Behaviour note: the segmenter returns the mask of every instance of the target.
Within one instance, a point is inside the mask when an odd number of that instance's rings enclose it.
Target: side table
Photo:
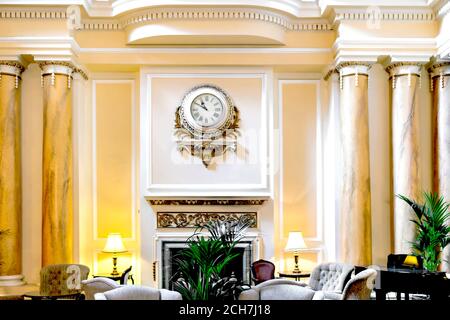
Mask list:
[[[283,278],[292,278],[296,281],[300,281],[302,277],[303,278],[308,278],[312,275],[311,274],[310,272],[292,273],[294,272],[278,272],[279,276]]]

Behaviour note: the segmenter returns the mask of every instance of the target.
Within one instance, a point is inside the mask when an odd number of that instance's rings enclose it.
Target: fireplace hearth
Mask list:
[[[187,247],[186,242],[182,241],[163,241],[161,247],[162,264],[161,267],[162,288],[173,290],[173,282],[177,280],[174,276],[178,270],[178,268],[175,262],[175,256],[182,250]],[[234,249],[234,252],[239,253],[239,257],[235,258],[225,270],[224,273],[227,277],[233,272],[236,278],[246,284],[251,284],[251,266],[253,254],[253,245],[252,241],[240,241]]]

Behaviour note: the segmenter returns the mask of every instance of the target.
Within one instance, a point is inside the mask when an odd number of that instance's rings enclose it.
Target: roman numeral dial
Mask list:
[[[198,125],[204,127],[211,127],[217,124],[222,121],[225,115],[225,110],[223,104],[220,99],[216,96],[212,94],[208,93],[204,93],[199,95],[193,99],[190,109],[192,117],[197,124]]]

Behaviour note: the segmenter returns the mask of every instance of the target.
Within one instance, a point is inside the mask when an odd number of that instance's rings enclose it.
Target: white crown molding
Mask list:
[[[119,19],[83,19],[81,27],[82,30],[122,30],[128,27],[162,21],[204,21],[208,20],[217,21],[233,21],[237,20],[254,21],[261,21],[278,25],[287,30],[294,31],[326,31],[332,29],[330,24],[325,19],[296,19],[281,13],[269,11],[269,10],[250,8],[234,8],[230,7],[224,8],[211,7],[201,8],[165,7],[163,8],[155,8],[143,10],[129,14]]]
[[[125,48],[81,48],[78,53],[88,53],[111,54],[123,54],[130,53],[137,54],[168,53],[172,54],[176,53],[183,54],[210,53],[225,53],[248,54],[315,54],[330,53],[333,51],[329,48],[250,48],[234,47],[214,48],[216,47],[208,48],[170,47],[133,48],[123,47]]]
[[[337,38],[333,46],[333,50],[335,54],[335,62],[340,63],[346,61],[353,61],[376,62],[380,56],[392,56],[394,60],[398,62],[403,61],[409,61],[428,62],[431,57],[437,54],[437,46],[435,38],[379,38],[347,39]]]
[[[372,7],[363,8],[359,7],[357,8],[349,8],[335,9],[330,16],[330,20],[335,28],[341,21],[375,21],[373,22],[382,21],[394,21],[417,22],[432,22],[436,20],[436,13],[430,8],[394,8]]]
[[[48,20],[59,19],[67,19],[67,14],[65,6],[61,8],[55,7],[0,7],[0,19],[44,19]]]
[[[71,61],[76,60],[80,48],[77,42],[71,37],[0,37],[0,55],[4,55],[3,52],[9,52],[14,51],[14,55],[22,55],[26,54],[33,55],[36,60],[48,60]]]
[[[12,60],[17,61],[26,66],[22,58],[23,55],[32,55],[34,59],[34,62],[39,62],[50,61],[71,64],[76,71],[83,75],[83,78],[87,78],[86,72],[78,61],[78,55],[80,51],[80,48],[77,42],[71,37],[0,37],[0,57],[3,60]],[[14,51],[13,55],[9,54]]]
[[[432,7],[436,15],[440,18],[441,18],[447,14],[450,10],[450,1],[446,0],[435,0],[433,4],[432,3]]]
[[[126,11],[119,17],[109,14],[93,15],[81,21],[81,30],[120,30],[133,25],[149,23],[164,20],[177,20],[200,21],[204,20],[223,21],[243,20],[252,21],[262,21],[279,25],[289,31],[315,31],[332,30],[334,25],[345,20],[370,20],[374,13],[365,7],[346,6],[334,8],[331,13],[321,16],[317,14],[295,14],[265,6],[256,0],[260,5],[255,7],[247,7],[217,6],[216,2],[214,7],[171,7],[167,6],[159,7],[153,5],[145,7],[141,5],[133,12]],[[21,7],[0,7],[0,18],[7,19],[68,19],[66,7]],[[398,21],[435,21],[436,15],[432,7],[425,6],[415,7],[379,7],[379,12],[376,19]],[[105,11],[105,6],[94,0],[96,9],[100,6]],[[94,1],[84,1],[82,5],[85,5]],[[81,2],[75,0],[75,5]],[[7,1],[8,4],[15,1]],[[72,2],[66,1],[67,5]]]

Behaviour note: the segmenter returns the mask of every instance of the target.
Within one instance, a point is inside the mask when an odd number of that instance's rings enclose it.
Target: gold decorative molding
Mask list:
[[[212,206],[222,205],[231,206],[229,205],[239,206],[262,205],[267,200],[263,199],[203,199],[194,199],[190,200],[186,199],[146,199],[151,205],[166,206],[196,205],[197,206],[207,205]]]
[[[255,229],[257,226],[257,212],[157,212],[157,228],[193,228],[202,227],[209,222],[214,221],[235,221],[242,217],[246,217],[252,220],[250,227]]]
[[[344,68],[346,67],[357,66],[363,66],[369,68],[373,65],[367,62],[359,61],[345,61],[347,62],[343,62],[339,63],[336,67],[336,70],[339,71]]]
[[[329,70],[328,71],[323,78],[325,81],[329,81],[328,80],[332,75],[333,73],[337,73],[337,72],[336,68],[332,68]]]

